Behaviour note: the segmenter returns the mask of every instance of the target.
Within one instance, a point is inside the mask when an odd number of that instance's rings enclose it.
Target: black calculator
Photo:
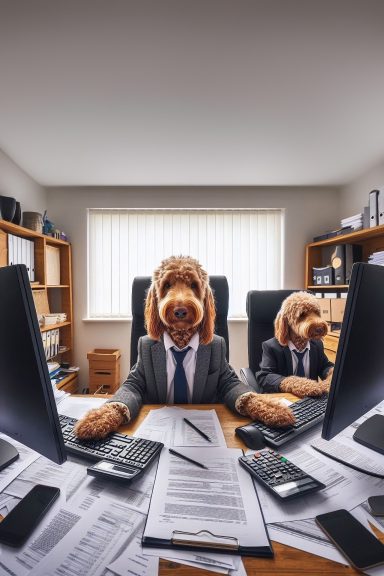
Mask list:
[[[239,462],[254,478],[268,489],[277,497],[283,500],[287,500],[311,493],[325,488],[325,485],[320,482],[289,461],[276,451],[269,448],[265,448],[250,455],[240,457]]]

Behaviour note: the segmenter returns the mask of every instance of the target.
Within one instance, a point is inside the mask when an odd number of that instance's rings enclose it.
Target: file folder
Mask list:
[[[370,220],[370,227],[373,227],[378,225],[378,198],[379,190],[372,190],[369,194],[369,198]]]
[[[379,225],[384,224],[384,189],[380,189],[378,192],[378,223]]]

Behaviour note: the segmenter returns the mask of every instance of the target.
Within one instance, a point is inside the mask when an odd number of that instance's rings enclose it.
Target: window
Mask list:
[[[172,255],[187,255],[197,258],[210,275],[226,275],[229,285],[229,317],[246,317],[246,295],[249,289],[280,289],[282,284],[282,240],[283,210],[277,210],[140,210],[118,209],[89,209],[88,214],[88,264],[89,268],[88,285],[88,317],[93,318],[128,318],[131,314],[131,287],[134,276],[150,275],[163,259]]]

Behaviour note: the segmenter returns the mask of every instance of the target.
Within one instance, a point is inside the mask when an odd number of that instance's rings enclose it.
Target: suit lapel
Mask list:
[[[167,399],[167,382],[166,361],[166,357],[165,348],[162,341],[158,342],[151,347],[151,351],[153,367],[154,374],[158,396],[159,403],[165,403]]]
[[[207,379],[210,361],[211,353],[211,345],[200,345],[197,351],[196,366],[194,381],[192,403],[200,403],[202,398],[205,386]]]
[[[286,346],[283,348],[286,361],[287,369],[287,375],[293,375],[293,369],[292,356],[291,351],[288,346]]]

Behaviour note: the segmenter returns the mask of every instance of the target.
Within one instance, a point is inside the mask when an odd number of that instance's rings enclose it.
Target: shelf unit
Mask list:
[[[312,268],[322,266],[322,252],[324,248],[341,244],[354,244],[361,245],[362,249],[362,261],[367,262],[369,255],[376,251],[384,250],[384,225],[374,227],[365,229],[343,235],[334,237],[317,242],[309,243],[306,247],[305,276],[305,285],[307,290],[315,290],[320,292],[335,291],[341,290],[346,291],[349,285],[312,285]]]
[[[322,266],[322,249],[340,244],[354,244],[362,246],[362,261],[367,262],[369,255],[376,251],[384,250],[384,225],[374,227],[365,229],[339,236],[317,242],[309,243],[306,247],[305,274],[305,283],[306,289],[317,292],[323,292],[325,297],[331,292],[348,292],[348,284],[340,285],[313,285],[312,280],[313,276],[312,272],[312,268]],[[340,331],[335,331],[328,334],[324,339],[324,350],[331,362],[335,360],[339,339]]]
[[[38,313],[47,312],[65,312],[68,321],[41,327],[41,333],[55,329],[59,329],[60,337],[60,346],[66,347],[64,351],[58,355],[60,362],[67,362],[72,365],[73,349],[73,322],[72,299],[72,274],[71,245],[67,242],[47,236],[37,232],[0,219],[0,266],[8,266],[8,233],[34,242],[34,256],[35,282],[31,283],[35,303]],[[60,285],[47,285],[46,281],[47,275],[47,265],[46,250],[47,246],[58,248],[60,257]],[[73,393],[77,392],[77,373],[73,373],[59,383],[58,388]]]

